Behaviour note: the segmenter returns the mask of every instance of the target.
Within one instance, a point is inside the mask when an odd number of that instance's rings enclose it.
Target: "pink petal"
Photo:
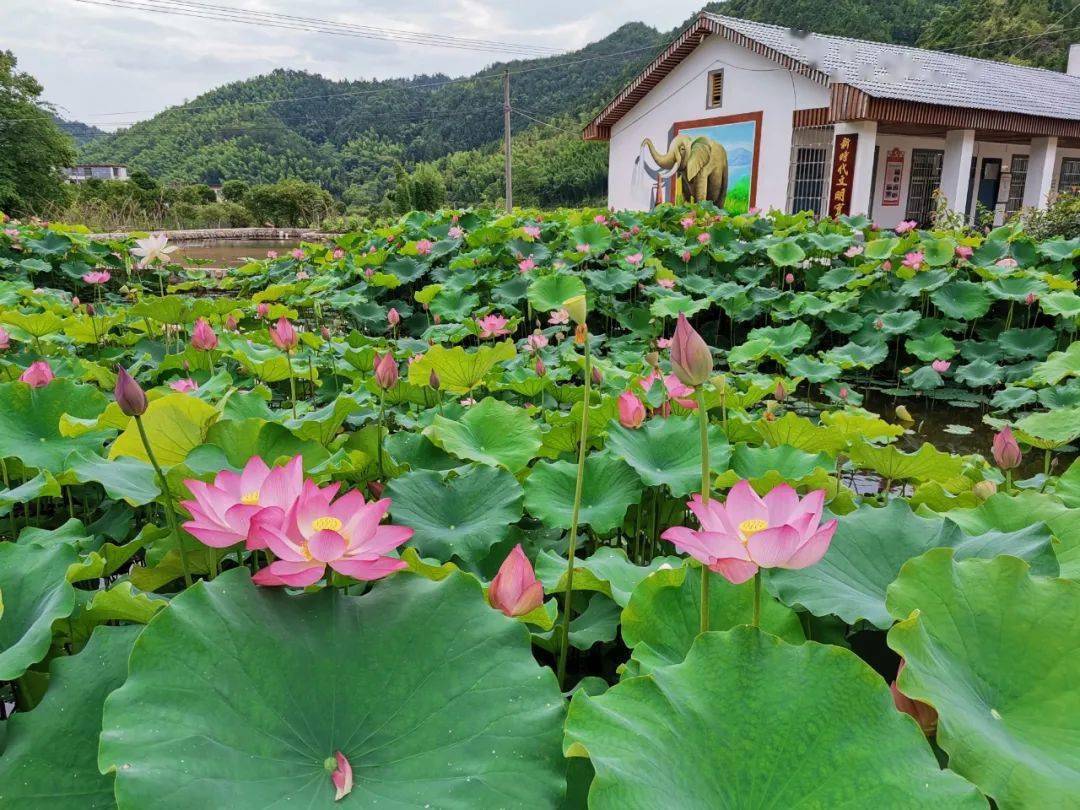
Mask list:
[[[789,522],[789,518],[799,507],[799,498],[794,488],[787,484],[780,484],[766,494],[763,500],[768,509],[768,524],[772,526],[782,525]]]
[[[691,512],[696,516],[701,527],[707,531],[723,532],[733,535],[737,534],[737,527],[731,523],[723,503],[715,499],[711,499],[707,504],[703,504],[700,494],[694,494],[687,505]]]
[[[331,780],[336,790],[335,795],[335,801],[339,801],[351,792],[353,788],[353,772],[350,764],[342,752],[338,751],[335,754],[337,765],[336,769],[331,773]]]
[[[364,504],[363,494],[358,490],[354,490],[341,498],[336,507],[352,495],[357,496],[350,502],[357,504],[343,509],[341,513],[336,515],[343,520],[342,532],[350,538],[350,548],[366,548],[367,544],[375,534],[380,522],[388,510],[392,502],[386,498]]]
[[[328,563],[339,558],[345,553],[347,546],[345,538],[336,531],[321,530],[312,535],[307,544],[307,549],[312,558],[321,563]]]
[[[297,456],[283,467],[274,468],[267,476],[262,485],[260,500],[260,505],[287,508],[298,498],[303,488],[303,476],[302,457]]]
[[[270,471],[270,469],[260,456],[256,455],[249,459],[240,476],[240,491],[241,497],[247,493],[260,491],[264,482]]]
[[[826,494],[824,490],[814,490],[807,494],[801,501],[799,505],[799,510],[813,515],[813,523],[819,522],[822,514]]]
[[[301,562],[278,561],[272,562],[267,568],[261,570],[270,572],[267,576],[275,578],[285,585],[292,587],[306,587],[317,582],[322,578],[326,568],[323,563],[305,561]],[[258,582],[257,578],[263,571],[256,575],[256,582]]]
[[[397,548],[413,537],[414,530],[409,527],[388,524],[378,526],[372,535],[360,546],[356,545],[354,540],[350,539],[349,554],[354,556],[358,554],[364,556],[368,556],[373,554],[382,555]]]
[[[766,529],[756,533],[747,540],[747,549],[751,559],[761,567],[768,568],[783,566],[795,553],[803,540],[798,530],[790,526],[785,525]]]
[[[379,557],[373,560],[342,558],[331,562],[330,566],[336,571],[359,580],[375,580],[380,579],[402,569],[407,568],[407,564],[402,560],[386,557]]]
[[[686,527],[676,526],[666,530],[660,537],[673,543],[678,550],[689,554],[705,564],[709,565],[719,558],[731,558],[749,560],[746,549],[738,538],[726,533],[693,530]]]
[[[746,480],[741,480],[733,486],[728,495],[725,505],[728,518],[736,527],[749,520],[762,520],[767,522],[769,514],[768,508]]]
[[[215,548],[225,548],[240,542],[241,538],[236,535],[232,530],[220,527],[214,524],[194,520],[182,523],[182,528],[205,545]]]
[[[523,591],[518,599],[511,607],[511,612],[507,615],[518,616],[524,615],[531,612],[542,605],[544,595],[542,582],[536,581]]]
[[[738,559],[725,558],[721,559],[710,565],[710,569],[720,574],[733,584],[740,584],[752,578],[758,572],[758,566],[753,563]]]
[[[821,560],[827,551],[837,526],[837,520],[833,519],[824,525],[800,547],[782,567],[793,569],[804,568],[815,564]]]

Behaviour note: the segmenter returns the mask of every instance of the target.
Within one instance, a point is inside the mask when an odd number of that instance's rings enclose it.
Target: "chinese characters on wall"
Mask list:
[[[829,209],[833,217],[850,214],[852,201],[851,196],[855,161],[858,139],[858,135],[853,133],[836,135],[834,146],[834,155]]]
[[[898,206],[901,198],[901,187],[905,157],[904,151],[896,148],[888,151],[883,178],[882,206]]]

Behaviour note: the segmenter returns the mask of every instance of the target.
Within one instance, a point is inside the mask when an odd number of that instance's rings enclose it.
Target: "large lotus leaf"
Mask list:
[[[850,410],[826,411],[820,414],[821,422],[827,426],[832,437],[843,447],[847,447],[861,439],[872,442],[879,441],[889,442],[903,435],[904,429],[897,425],[893,425],[867,411]],[[829,444],[822,444],[820,449],[829,450]]]
[[[940,517],[926,518],[914,514],[904,500],[894,500],[882,509],[867,505],[840,518],[836,533],[824,558],[815,566],[797,570],[774,569],[770,571],[769,585],[783,603],[805,607],[816,615],[837,615],[850,625],[864,619],[881,628],[890,627],[892,620],[885,604],[886,589],[907,561],[933,548],[954,547],[959,557],[989,557],[1005,553],[1029,559],[1041,574],[1057,575],[1058,566],[1051,549],[1051,535],[1044,525],[1036,524],[1012,532],[990,531],[974,536],[967,535],[955,524]]]
[[[698,637],[683,663],[660,668],[648,675],[625,680],[598,697],[575,693],[567,721],[564,748],[567,756],[588,756],[597,772],[588,796],[591,810],[663,808],[835,808],[840,807],[967,808],[986,807],[972,785],[940,767],[915,723],[895,710],[885,681],[851,652],[835,646],[812,644],[791,645],[753,628],[739,627],[727,632],[711,632]]]
[[[970,363],[957,367],[955,374],[957,380],[964,383],[970,387],[979,388],[997,384],[1004,378],[1005,370],[1001,365],[982,359],[978,359]]]
[[[541,312],[556,310],[562,308],[564,302],[573,297],[586,294],[585,285],[579,277],[567,274],[553,274],[536,278],[529,286],[528,299],[534,310]]]
[[[445,479],[436,472],[424,470],[415,471],[394,479],[385,493],[393,500],[392,513],[395,523],[412,527],[415,533],[410,542],[423,556],[447,561],[454,557],[474,565],[480,562],[494,546],[505,538],[512,524],[521,518],[523,489],[510,472],[496,468],[475,466],[458,476]]]
[[[767,444],[774,447],[785,445],[804,451],[822,451],[835,454],[845,446],[845,442],[838,432],[816,424],[804,417],[798,415],[792,411],[788,411],[783,416],[771,420],[761,419],[753,422],[753,427]]]
[[[1044,327],[1023,329],[1016,328],[1003,331],[999,334],[997,339],[1000,346],[1004,349],[1006,356],[1016,359],[1021,359],[1028,357],[1043,358],[1055,346],[1056,336],[1052,330]]]
[[[486,606],[479,582],[459,571],[438,582],[402,573],[359,598],[332,589],[300,596],[255,587],[241,568],[184,591],[146,627],[134,647],[127,682],[106,701],[99,764],[103,771],[116,773],[116,797],[121,806],[145,808],[270,807],[422,807],[553,806],[563,790],[563,765],[559,756],[562,702],[553,673],[534,662],[526,628]],[[324,762],[338,750],[350,761],[356,782],[351,793],[338,804]]]
[[[947,360],[954,356],[958,350],[954,342],[939,331],[925,338],[915,339],[906,339],[905,348],[913,355],[924,362],[928,362],[938,359]]]
[[[609,452],[591,454],[586,457],[579,519],[579,524],[589,524],[597,533],[605,533],[621,525],[629,505],[640,502],[643,484],[632,467]],[[578,466],[576,462],[562,461],[541,461],[535,465],[525,483],[525,505],[529,512],[551,528],[570,529]]]
[[[681,497],[701,489],[701,445],[699,421],[696,415],[692,417],[670,417],[666,419],[649,419],[638,429],[628,429],[618,425],[613,426],[608,432],[608,447],[613,454],[627,462],[647,486],[667,486],[673,495]],[[711,424],[708,431],[710,471],[719,472],[726,470],[731,454],[731,448],[721,428]]]
[[[864,254],[867,259],[872,259],[879,260],[889,258],[900,242],[899,238],[891,237],[871,240],[866,243]]]
[[[783,355],[788,355],[793,351],[806,345],[811,340],[811,329],[801,321],[796,321],[783,327],[760,327],[752,330],[748,335],[748,339],[752,340],[760,338],[768,338],[772,344],[771,350]]]
[[[41,472],[18,486],[0,492],[0,517],[9,514],[14,506],[28,503],[33,499],[45,497],[58,497],[62,494],[60,485],[54,476],[48,472]]]
[[[939,714],[937,742],[949,755],[949,768],[972,781],[1001,807],[1074,807],[1080,792],[1080,658],[1076,654],[1080,624],[1080,582],[1032,577],[1023,561],[1007,555],[991,560],[955,561],[947,549],[933,551],[908,564],[888,592],[888,609],[899,622],[888,634],[888,644],[907,661],[898,686],[907,696],[933,706]]]
[[[679,314],[692,315],[709,307],[712,301],[708,298],[695,299],[686,295],[675,293],[665,293],[650,305],[650,313],[656,318],[676,318]]]
[[[922,247],[925,262],[932,267],[940,267],[949,264],[954,258],[956,243],[952,238],[946,237],[938,239],[927,238],[923,240]]]
[[[1080,376],[1080,341],[1072,343],[1065,352],[1052,352],[1047,359],[1035,367],[1032,373],[1031,379],[1035,384],[1056,385],[1064,378],[1072,376]]]
[[[1064,261],[1077,255],[1080,250],[1080,236],[1069,240],[1059,238],[1043,241],[1037,247],[1038,252],[1046,256],[1053,261]]]
[[[782,445],[775,447],[755,447],[745,444],[737,444],[731,460],[731,472],[740,479],[759,478],[774,470],[785,479],[794,480],[810,475],[817,469],[832,470],[834,466],[832,459],[825,453],[807,453],[787,445]]]
[[[755,363],[763,358],[774,348],[770,339],[762,337],[752,340],[748,340],[733,348],[728,352],[726,358],[730,368],[748,364]]]
[[[105,627],[97,629],[84,649],[76,656],[63,656],[53,661],[48,689],[39,705],[28,713],[17,713],[8,721],[6,744],[0,757],[0,806],[15,808],[54,808],[58,810],[88,810],[116,808],[112,775],[101,775],[96,765],[103,704],[107,696],[125,682],[128,656],[141,627]]]
[[[701,569],[684,564],[678,568],[657,570],[639,583],[622,613],[622,637],[625,644],[632,649],[635,661],[650,672],[654,667],[678,663],[684,660],[700,630],[701,596]],[[749,581],[735,586],[718,574],[710,572],[709,597],[710,631],[727,630],[739,624],[751,624],[753,613],[753,583]],[[762,595],[761,625],[764,630],[792,643],[800,643],[806,639],[797,613],[766,594]]]
[[[832,349],[825,353],[824,359],[838,365],[843,369],[858,367],[869,369],[884,361],[888,354],[888,347],[884,342],[872,345],[862,345],[854,342],[850,342],[842,346]]]
[[[799,244],[792,239],[785,239],[768,246],[766,250],[767,255],[776,266],[793,266],[797,264],[805,258],[805,252]]]
[[[95,454],[82,452],[71,454],[67,460],[67,465],[74,480],[81,483],[92,482],[100,483],[109,497],[118,500],[122,499],[133,506],[141,506],[152,502],[161,494],[154,470],[150,464],[131,458],[121,458],[109,460]]]
[[[489,466],[502,466],[514,474],[522,469],[537,453],[541,446],[540,429],[524,410],[493,398],[485,398],[479,404],[469,407],[459,421],[436,415],[432,424],[423,430],[423,435],[443,450],[460,458],[476,461]]]
[[[1033,294],[1037,296],[1047,291],[1047,285],[1035,278],[1020,276],[1014,276],[1005,278],[996,279],[986,282],[985,287],[997,298],[1016,302],[1024,302],[1028,296]]]
[[[1054,492],[1065,505],[1071,508],[1080,508],[1080,460],[1074,460],[1068,469],[1058,479]]]
[[[881,330],[884,334],[893,335],[906,334],[910,332],[921,318],[921,315],[918,311],[908,310],[884,314],[881,318]]]
[[[190,451],[202,444],[206,437],[209,427],[218,416],[218,411],[212,406],[195,397],[186,394],[174,393],[152,401],[142,417],[143,425],[157,461],[164,468],[172,467],[184,461]],[[109,459],[127,456],[146,462],[150,461],[138,430],[136,420],[132,418],[127,427],[111,446]]]
[[[385,438],[384,449],[400,464],[406,465],[413,470],[419,469],[441,471],[448,471],[462,466],[468,463],[449,455],[421,434],[402,430],[393,433]]]
[[[1074,407],[1030,414],[1019,420],[1015,426],[1018,431],[1027,436],[1041,441],[1046,446],[1058,446],[1066,444],[1080,436],[1080,407]]]
[[[438,375],[442,389],[457,394],[466,394],[480,385],[497,364],[513,359],[517,353],[512,340],[508,340],[469,351],[459,346],[451,348],[436,345],[427,350],[421,358],[409,365],[409,382],[415,386],[428,386],[432,370]]]
[[[931,294],[931,300],[946,316],[963,320],[972,320],[980,317],[988,311],[992,302],[992,298],[981,283],[958,280],[950,282]]]
[[[44,658],[49,651],[52,639],[52,623],[71,614],[75,607],[75,593],[66,576],[69,568],[79,560],[73,545],[57,542],[47,547],[31,544],[0,543],[0,595],[3,601],[0,613],[0,681],[13,680],[21,676],[28,667]]]
[[[1053,292],[1043,296],[1039,300],[1039,307],[1049,315],[1070,318],[1080,317],[1080,297],[1071,291]]]
[[[805,379],[813,383],[821,383],[838,378],[842,370],[839,366],[832,363],[824,362],[808,355],[801,355],[788,360],[785,364],[785,369],[788,375]]]
[[[961,457],[938,451],[929,443],[925,443],[914,453],[905,453],[892,446],[878,446],[863,442],[854,445],[851,450],[851,461],[858,466],[874,470],[888,480],[946,481],[958,477],[963,471],[964,462]]]
[[[676,557],[654,557],[647,565],[640,566],[629,561],[624,550],[603,546],[586,559],[575,558],[574,590],[594,591],[604,594],[621,607],[626,606],[634,589],[645,578],[662,567],[680,566],[683,561]],[[566,588],[567,560],[552,551],[544,551],[538,555],[535,566],[536,574],[544,585],[545,592],[552,593],[564,592]]]
[[[93,453],[101,449],[109,433],[101,430],[91,430],[76,436],[63,436],[60,431],[61,417],[65,414],[79,419],[96,420],[108,404],[105,397],[96,387],[76,383],[63,378],[37,390],[19,381],[0,385],[0,457],[18,458],[25,466],[44,469],[57,474],[64,471],[66,458],[70,453],[82,450]]]

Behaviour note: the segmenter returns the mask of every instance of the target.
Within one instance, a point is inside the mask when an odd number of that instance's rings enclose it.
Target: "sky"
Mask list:
[[[67,119],[83,121],[110,130],[145,118],[217,86],[282,68],[305,70],[336,79],[378,79],[440,72],[455,76],[470,74],[505,57],[499,54],[366,39],[175,16],[69,0],[0,0],[0,48],[14,51],[21,69],[32,73],[45,87],[44,97]],[[202,0],[213,5],[318,18],[368,26],[574,50],[605,36],[626,22],[640,21],[660,30],[671,30],[700,8],[705,0],[530,0],[305,0]],[[162,0],[135,0],[149,6]]]

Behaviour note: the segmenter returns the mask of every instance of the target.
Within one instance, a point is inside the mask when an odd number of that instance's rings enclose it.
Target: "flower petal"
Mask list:
[[[815,564],[821,560],[827,551],[837,526],[837,520],[833,519],[824,525],[806,541],[797,550],[782,567],[793,569],[804,568]]]
[[[710,569],[720,574],[733,584],[737,585],[747,581],[757,573],[759,567],[753,563],[737,559],[723,558],[710,565]]]
[[[342,558],[331,562],[330,566],[336,571],[359,580],[376,580],[408,567],[404,560],[386,557],[379,557],[373,560]]]
[[[305,561],[301,562],[292,562],[279,560],[272,563],[266,568],[259,572],[253,580],[258,584],[276,584],[275,579],[282,584],[292,587],[306,587],[317,582],[322,578],[325,571],[325,565],[321,563]],[[270,572],[264,576],[264,581],[260,582],[258,578],[264,571]]]
[[[744,479],[736,483],[729,492],[725,505],[728,519],[737,527],[748,520],[759,520],[768,521],[769,511],[766,505],[753,489],[749,482]]]
[[[784,566],[799,548],[802,542],[802,538],[798,530],[791,526],[784,525],[769,528],[754,534],[747,540],[747,549],[751,559],[761,567],[768,568]]]
[[[766,494],[763,500],[768,509],[768,525],[773,526],[783,525],[790,522],[790,518],[799,507],[800,503],[799,498],[794,488],[787,484],[782,484],[775,487]]]
[[[308,539],[307,550],[313,559],[321,563],[329,563],[339,558],[345,553],[347,546],[346,540],[342,535],[335,531],[322,530],[315,533]]]

